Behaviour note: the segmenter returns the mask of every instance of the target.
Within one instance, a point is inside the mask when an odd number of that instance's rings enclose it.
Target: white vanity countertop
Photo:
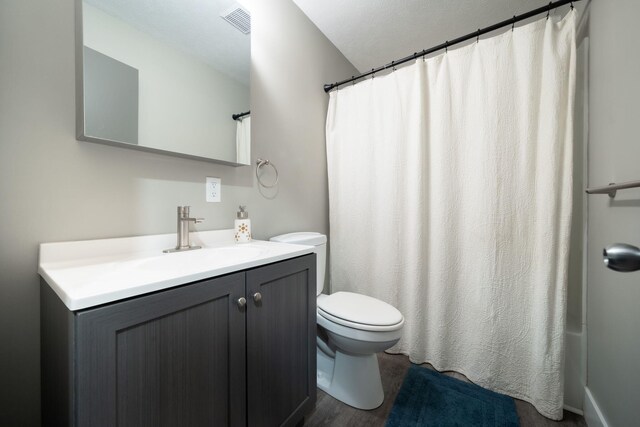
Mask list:
[[[40,244],[38,272],[61,299],[69,310],[75,311],[188,283],[311,253],[315,249],[311,246],[289,244],[255,240],[249,243],[236,244],[234,240],[234,230],[191,232],[191,245],[201,245],[202,249],[171,253],[162,253],[164,249],[175,247],[177,234],[174,234]]]

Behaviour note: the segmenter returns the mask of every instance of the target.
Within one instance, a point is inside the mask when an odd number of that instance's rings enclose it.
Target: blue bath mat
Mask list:
[[[417,365],[412,365],[407,374],[387,420],[386,427],[436,426],[441,427],[449,426],[518,427],[519,423],[514,401],[510,397],[484,389],[474,384],[470,384]]]

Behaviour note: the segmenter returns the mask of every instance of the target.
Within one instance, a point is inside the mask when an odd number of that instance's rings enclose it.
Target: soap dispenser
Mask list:
[[[248,212],[245,210],[247,206],[239,206],[239,210],[237,213],[237,217],[235,221],[235,239],[236,243],[245,243],[251,241],[251,227],[250,220],[248,216]]]

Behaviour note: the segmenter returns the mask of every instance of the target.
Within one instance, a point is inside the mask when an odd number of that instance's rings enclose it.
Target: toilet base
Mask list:
[[[345,353],[339,350],[335,350],[335,357],[328,355],[317,347],[317,386],[322,390],[333,397],[355,408],[366,410],[375,409],[383,403],[384,395],[377,357],[375,354],[359,355]]]

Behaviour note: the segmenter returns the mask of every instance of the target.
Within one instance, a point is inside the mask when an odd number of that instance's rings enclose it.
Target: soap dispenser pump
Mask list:
[[[235,221],[235,239],[236,243],[245,243],[251,241],[251,223],[246,210],[246,206],[239,206],[239,210]]]

